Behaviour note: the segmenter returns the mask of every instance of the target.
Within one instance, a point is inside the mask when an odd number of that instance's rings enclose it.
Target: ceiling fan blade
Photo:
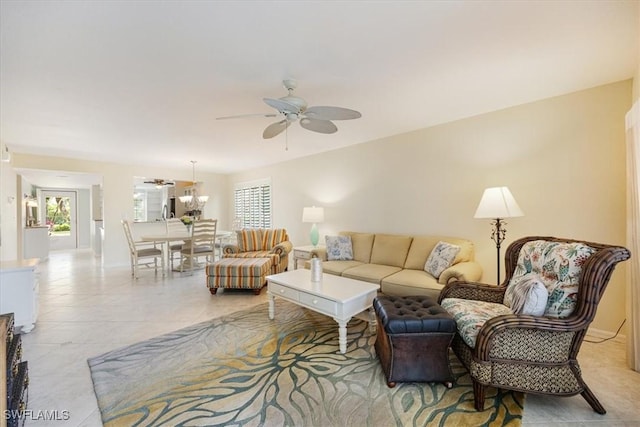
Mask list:
[[[361,113],[357,111],[345,108],[340,107],[324,106],[314,106],[308,108],[304,113],[310,118],[321,120],[345,120],[356,119],[361,117]]]
[[[273,123],[266,128],[263,133],[263,138],[268,139],[272,138],[276,136],[282,132],[289,126],[291,122],[285,119],[281,121]]]
[[[275,117],[279,114],[275,113],[264,114],[260,113],[257,113],[253,114],[246,114],[230,116],[220,117],[216,118],[216,120],[236,119],[236,118],[257,117]]]
[[[292,103],[278,99],[267,98],[263,98],[264,102],[268,105],[276,109],[280,112],[283,112],[299,114],[301,111],[300,107]]]
[[[308,130],[325,134],[331,134],[337,132],[337,127],[331,121],[325,120],[319,120],[306,117],[300,120],[300,125],[304,128]]]

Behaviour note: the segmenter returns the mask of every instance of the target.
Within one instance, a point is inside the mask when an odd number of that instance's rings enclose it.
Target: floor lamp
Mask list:
[[[312,226],[310,234],[310,239],[313,246],[316,247],[319,241],[319,233],[316,224],[324,222],[324,209],[321,207],[304,207],[303,210],[302,223],[312,223]]]
[[[519,217],[524,216],[524,214],[518,205],[513,196],[507,187],[494,187],[485,189],[483,195],[475,213],[474,218],[488,218],[494,220],[490,223],[493,227],[492,231],[491,238],[496,244],[497,256],[497,284],[500,285],[500,251],[501,245],[505,238],[506,232],[504,218]]]

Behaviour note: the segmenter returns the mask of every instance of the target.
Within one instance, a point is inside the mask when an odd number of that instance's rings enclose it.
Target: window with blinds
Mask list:
[[[234,208],[236,220],[242,228],[272,228],[272,214],[271,185],[270,180],[263,180],[254,182],[237,184],[234,190]]]

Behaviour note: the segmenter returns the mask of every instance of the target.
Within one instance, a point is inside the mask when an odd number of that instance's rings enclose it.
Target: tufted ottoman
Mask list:
[[[375,347],[389,387],[394,387],[397,382],[444,382],[447,387],[452,387],[453,376],[450,369],[448,349],[456,331],[456,322],[433,298],[425,296],[379,296],[372,301],[378,323]]]
[[[262,288],[266,283],[266,276],[270,273],[272,265],[270,258],[223,258],[213,263],[206,266],[206,272],[207,284],[211,294],[216,294],[218,288],[237,289],[252,289],[255,295],[259,295]]]

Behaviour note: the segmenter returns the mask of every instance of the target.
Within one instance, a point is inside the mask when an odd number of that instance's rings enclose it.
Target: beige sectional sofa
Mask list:
[[[323,272],[379,284],[383,293],[397,296],[416,295],[425,295],[437,297],[446,283],[457,280],[478,281],[482,275],[482,268],[474,259],[474,245],[470,240],[440,236],[411,236],[391,234],[376,234],[344,231],[338,234],[351,236],[353,260],[327,260],[326,248],[318,248],[312,251],[312,257],[316,256],[323,260]],[[446,268],[437,279],[423,269],[431,252],[440,240],[461,247],[451,266]],[[309,269],[309,261],[305,265]]]

